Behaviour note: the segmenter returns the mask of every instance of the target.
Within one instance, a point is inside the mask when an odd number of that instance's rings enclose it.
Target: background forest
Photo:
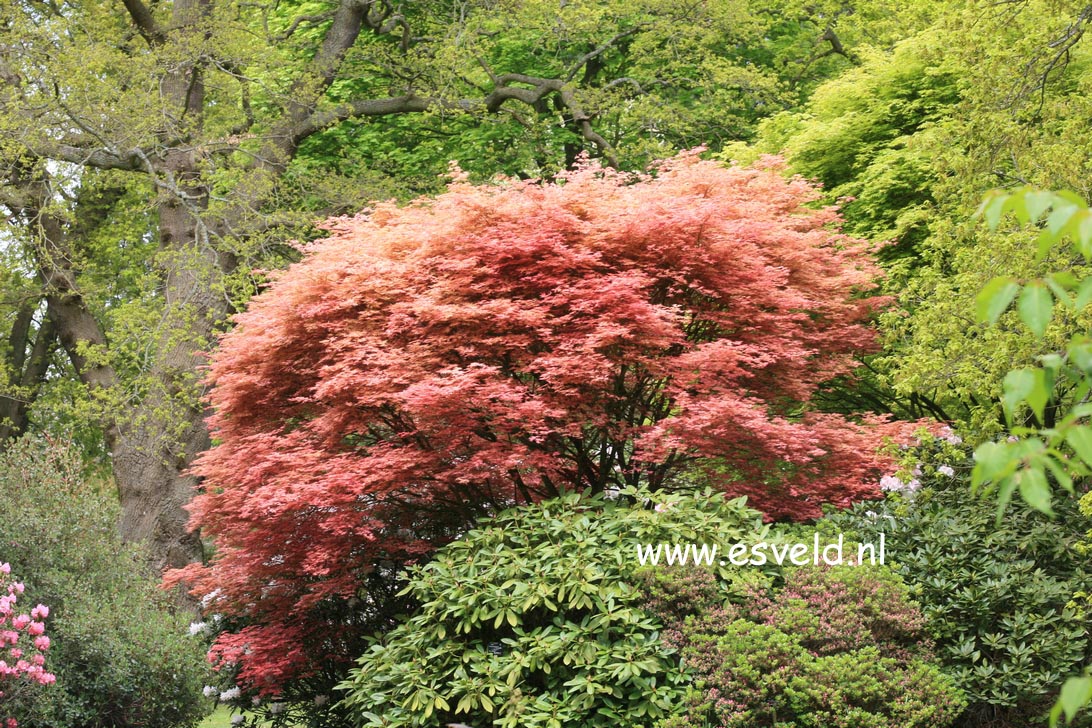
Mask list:
[[[0,717],[27,727],[170,726],[233,725],[850,728],[1045,727],[1053,704],[1075,726],[1092,691],[1092,652],[1090,381],[1092,86],[1091,6],[1072,1],[664,0],[8,0],[0,4],[0,485],[5,504],[0,545]],[[633,556],[639,544],[876,540],[885,534],[887,566],[645,569]]]

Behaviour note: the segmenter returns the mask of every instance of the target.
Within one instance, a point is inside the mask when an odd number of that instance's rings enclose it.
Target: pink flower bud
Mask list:
[[[10,564],[5,562],[6,563],[0,563],[0,573],[6,574],[10,574],[11,570]]]
[[[50,646],[50,638],[45,635],[36,637],[34,643],[36,648],[41,651],[47,651]]]
[[[30,615],[23,614],[18,616],[14,619],[12,623],[13,627],[17,630],[24,630],[31,621]]]
[[[31,616],[35,619],[39,620],[47,618],[49,614],[49,609],[46,605],[39,604],[31,610]]]
[[[33,636],[42,635],[45,630],[45,625],[41,622],[36,621],[30,623],[28,629],[28,633]]]

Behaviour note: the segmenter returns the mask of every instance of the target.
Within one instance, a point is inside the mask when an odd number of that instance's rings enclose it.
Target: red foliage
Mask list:
[[[907,432],[907,424],[854,423],[835,415],[794,416],[822,382],[854,369],[854,355],[874,345],[866,319],[885,300],[867,295],[877,274],[865,242],[838,233],[835,209],[811,207],[817,191],[803,179],[784,180],[774,160],[759,169],[724,168],[686,153],[665,164],[653,177],[635,178],[589,166],[554,184],[510,180],[491,187],[454,182],[446,194],[403,207],[383,203],[367,214],[327,222],[331,237],[306,247],[307,256],[253,302],[213,358],[210,375],[214,445],[194,466],[206,486],[192,504],[192,524],[218,541],[217,560],[172,574],[204,593],[220,589],[219,609],[251,618],[249,654],[230,638],[220,644],[244,663],[243,680],[285,676],[299,667],[299,656],[261,636],[262,630],[306,630],[309,611],[330,597],[351,598],[379,560],[402,561],[429,550],[490,509],[556,494],[561,487],[602,489],[627,484],[671,486],[671,475],[696,464],[714,464],[713,479],[774,517],[811,518],[825,501],[841,505],[877,494],[878,472],[888,461],[874,453],[882,435]]]

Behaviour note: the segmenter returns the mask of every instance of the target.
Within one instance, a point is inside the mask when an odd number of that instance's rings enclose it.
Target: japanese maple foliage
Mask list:
[[[217,559],[173,573],[200,594],[216,593],[216,610],[249,618],[246,631],[220,636],[219,655],[242,664],[241,681],[267,689],[309,667],[306,645],[332,626],[313,617],[330,599],[352,599],[378,564],[408,560],[463,531],[474,518],[504,506],[555,495],[563,488],[602,490],[625,485],[671,486],[673,473],[702,467],[715,484],[775,517],[812,518],[823,502],[841,505],[878,494],[879,471],[889,462],[875,451],[884,435],[906,434],[910,427],[867,418],[862,425],[831,414],[800,414],[820,383],[854,369],[854,356],[874,345],[867,318],[885,300],[869,295],[877,273],[865,242],[839,234],[837,211],[813,206],[818,191],[802,179],[785,180],[774,159],[757,168],[726,168],[688,152],[641,178],[588,166],[553,184],[512,180],[476,187],[457,177],[445,194],[403,207],[384,203],[359,216],[328,221],[330,237],[307,246],[305,260],[289,269],[241,315],[211,361],[214,446],[194,466],[205,486],[192,505],[192,525],[217,539]]]

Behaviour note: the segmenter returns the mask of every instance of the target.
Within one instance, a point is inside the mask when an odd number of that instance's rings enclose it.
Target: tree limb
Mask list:
[[[612,48],[619,41],[636,33],[645,27],[645,24],[638,24],[633,27],[618,33],[591,51],[585,54],[578,59],[570,67],[564,78],[564,82],[568,83],[572,81],[583,66]]]
[[[316,112],[300,122],[290,132],[290,144],[295,147],[310,135],[341,121],[359,117],[421,112],[436,108],[467,112],[482,108],[491,113],[497,112],[507,101],[514,100],[533,106],[549,94],[556,94],[562,104],[568,111],[583,137],[597,147],[610,166],[618,167],[618,161],[612,145],[593,128],[591,116],[583,110],[572,87],[559,79],[552,79],[513,73],[495,76],[496,87],[483,97],[454,100],[418,96],[413,94],[390,98],[361,100]],[[522,84],[531,88],[510,85]]]
[[[140,0],[122,0],[125,7],[136,29],[150,46],[156,46],[162,44],[165,39],[165,35],[158,27],[148,7]]]

